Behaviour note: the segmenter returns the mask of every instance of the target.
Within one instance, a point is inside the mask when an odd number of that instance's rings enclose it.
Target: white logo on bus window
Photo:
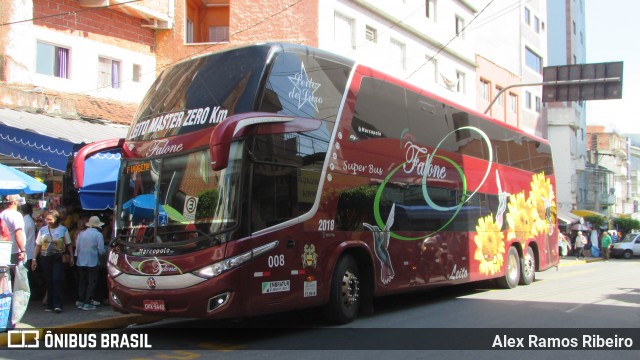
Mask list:
[[[309,78],[303,63],[301,63],[301,68],[300,73],[288,77],[294,86],[294,88],[287,94],[293,99],[298,100],[298,110],[307,103],[313,107],[318,112],[318,104],[323,104],[323,99],[315,95],[315,92],[320,88],[321,84],[316,82]]]

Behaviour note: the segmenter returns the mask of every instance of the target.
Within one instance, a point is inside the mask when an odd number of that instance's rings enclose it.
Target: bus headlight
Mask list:
[[[208,266],[202,268],[193,272],[197,276],[209,279],[217,276],[233,268],[240,266],[254,257],[267,252],[273,249],[278,245],[278,241],[274,241],[228,259],[226,259]]]

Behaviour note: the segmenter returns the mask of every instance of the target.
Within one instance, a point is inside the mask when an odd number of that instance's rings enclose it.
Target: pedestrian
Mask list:
[[[588,242],[586,238],[582,233],[582,231],[578,231],[575,242],[575,248],[577,252],[576,259],[576,260],[580,260],[581,256],[584,260],[585,257],[583,252],[584,248],[584,247],[587,243]]]
[[[96,309],[96,306],[102,304],[94,299],[94,295],[96,288],[99,266],[99,256],[105,253],[104,240],[102,233],[98,228],[105,224],[96,216],[92,216],[86,224],[87,228],[78,235],[76,246],[77,255],[78,281],[78,301],[76,305],[79,309],[86,310],[91,310]]]
[[[26,245],[24,229],[25,225],[23,215],[17,211],[18,206],[23,200],[21,196],[17,195],[6,195],[6,208],[0,214],[3,224],[8,230],[10,235],[10,239],[12,243],[11,252],[10,263],[16,265],[20,262],[26,262]],[[12,268],[11,272],[12,280],[15,273],[15,269]]]
[[[561,256],[567,256],[567,255],[571,250],[572,249],[570,241],[569,241],[567,236],[562,233],[559,233],[558,236],[560,251]]]
[[[26,203],[20,207],[19,211],[23,215],[24,227],[25,242],[26,262],[27,268],[30,269],[32,260],[34,256],[36,233],[36,227],[35,222],[32,216],[33,212],[33,208],[31,204]]]
[[[45,215],[45,221],[47,225],[41,228],[38,232],[36,240],[36,248],[34,252],[35,259],[40,258],[47,288],[47,305],[45,311],[53,311],[56,313],[61,313],[63,309],[64,299],[63,267],[63,256],[69,256],[69,266],[73,266],[74,262],[71,247],[71,240],[68,229],[60,223],[61,219],[59,213],[55,210],[50,210]],[[36,270],[37,262],[32,262],[32,270]]]
[[[610,247],[612,243],[612,239],[608,232],[604,231],[606,232],[603,232],[603,235],[601,243],[601,248],[603,253],[603,257],[605,261],[608,261],[610,257]]]
[[[33,218],[33,205],[26,203],[21,206],[19,210],[23,216],[25,227],[24,226],[26,259],[26,267],[28,270],[28,277],[32,296],[38,297],[42,296],[42,286],[36,286],[36,283],[41,283],[42,279],[37,276],[35,271],[31,270],[34,257],[36,234],[37,229],[35,221]]]

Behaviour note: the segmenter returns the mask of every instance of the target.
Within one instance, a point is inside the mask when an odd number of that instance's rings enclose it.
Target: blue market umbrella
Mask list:
[[[0,164],[0,195],[5,195],[16,194],[23,192],[27,194],[44,193],[48,189],[46,185],[32,177],[20,171],[6,165]]]
[[[154,194],[142,194],[144,195],[139,195],[129,200],[123,204],[123,208],[129,211],[132,215],[147,219],[153,218],[156,202],[156,198]],[[165,213],[162,207],[159,207],[159,214],[165,214]]]

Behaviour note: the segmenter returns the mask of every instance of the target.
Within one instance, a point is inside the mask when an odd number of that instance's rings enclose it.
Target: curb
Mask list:
[[[572,258],[568,258],[570,259],[565,259],[565,262],[560,262],[558,266],[560,267],[571,266],[588,263],[603,261],[605,259],[601,258],[587,258],[583,260],[576,260]]]
[[[55,327],[54,329],[71,329],[78,330],[78,332],[90,332],[99,329],[107,330],[112,329],[124,328],[130,325],[142,325],[156,322],[162,319],[155,316],[136,314],[128,314],[104,319],[87,321],[78,323],[61,325]],[[27,324],[18,323],[23,326],[15,330],[29,330],[29,332],[23,335],[23,339],[15,340],[18,343],[26,342],[24,343],[33,342],[37,333],[41,339],[45,329],[41,328],[34,328]],[[8,347],[9,340],[8,333],[6,332],[0,334],[0,348],[4,347]]]

